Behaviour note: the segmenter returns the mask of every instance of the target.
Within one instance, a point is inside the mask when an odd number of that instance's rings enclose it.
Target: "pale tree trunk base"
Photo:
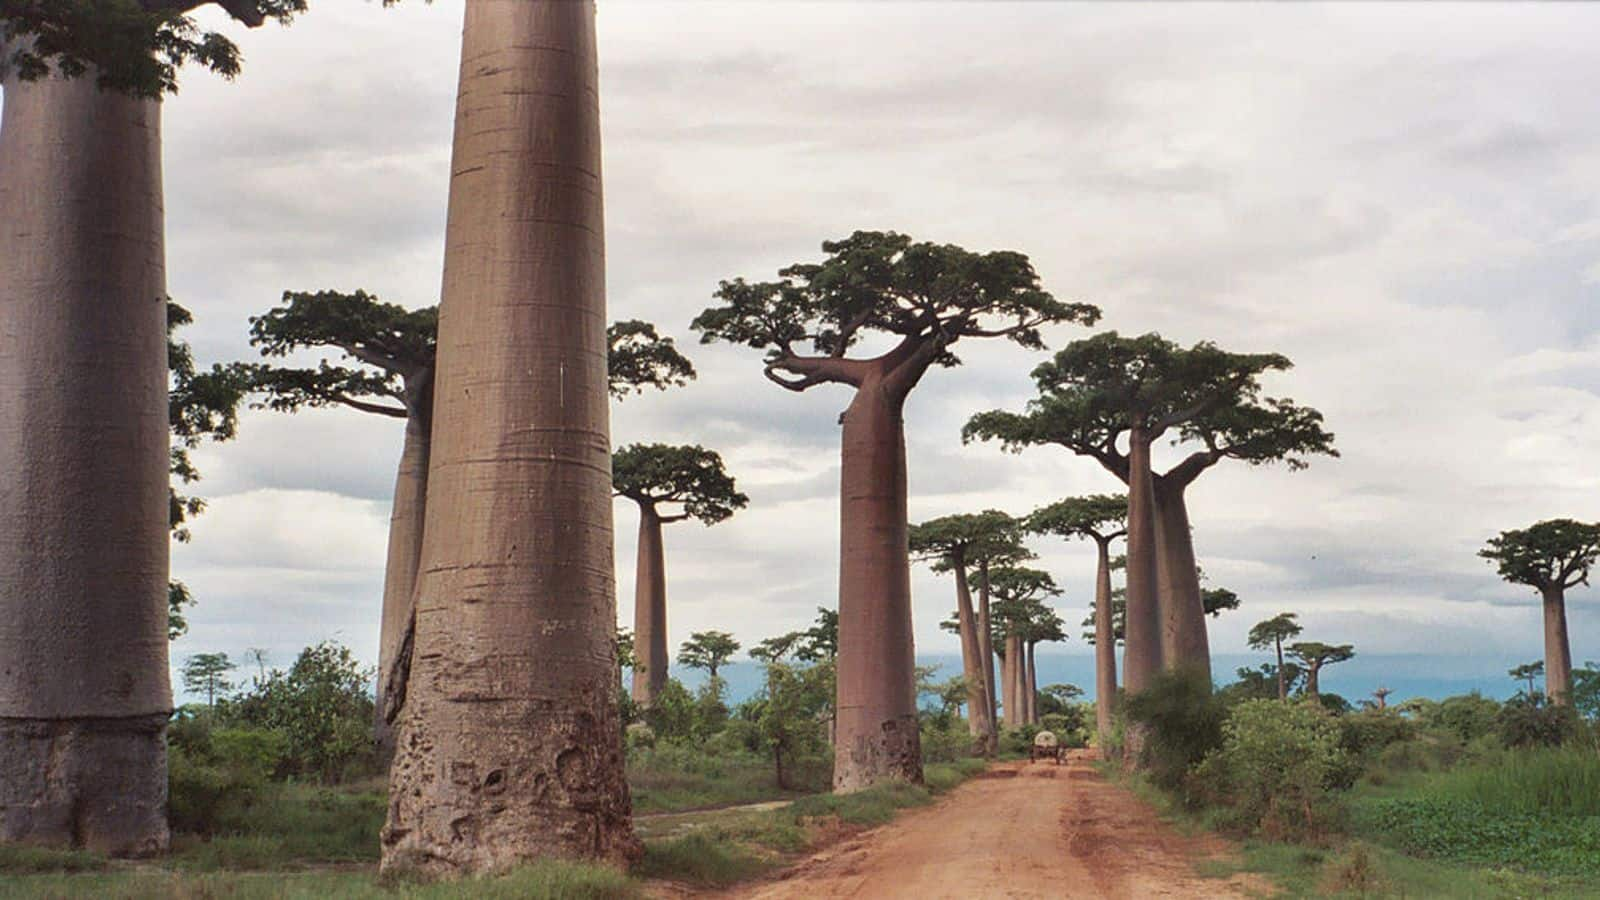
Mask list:
[[[834,791],[844,793],[865,789],[886,781],[902,781],[920,784],[923,778],[918,722],[914,715],[876,723],[877,727],[859,726],[851,730],[844,725],[845,714],[841,712],[839,734],[851,734],[855,736],[848,746],[835,747]]]
[[[70,847],[118,857],[145,857],[165,852],[169,844],[165,733],[168,716],[159,714],[125,718],[61,720],[0,717],[0,842]]]

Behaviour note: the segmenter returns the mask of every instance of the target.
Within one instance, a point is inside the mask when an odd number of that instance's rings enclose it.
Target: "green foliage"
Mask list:
[[[1025,519],[1025,526],[1029,532],[1047,534],[1066,538],[1081,537],[1107,539],[1122,533],[1127,513],[1127,499],[1125,495],[1110,495],[1099,494],[1064,499],[1036,510]]]
[[[1092,707],[1080,704],[1065,705],[1063,712],[1040,713],[1040,724],[1042,728],[1055,734],[1063,747],[1078,748],[1087,746],[1088,736],[1091,729],[1092,717]]]
[[[1574,668],[1572,674],[1571,704],[1582,715],[1595,722],[1600,724],[1600,664],[1589,662],[1582,668]]]
[[[1258,650],[1275,650],[1281,647],[1283,642],[1301,634],[1304,629],[1296,622],[1297,614],[1286,612],[1262,621],[1251,628],[1247,637],[1248,647]]]
[[[716,340],[768,350],[768,377],[797,391],[825,381],[852,381],[845,367],[818,367],[817,362],[843,359],[846,352],[869,332],[889,333],[927,348],[917,366],[960,364],[947,347],[963,337],[1003,336],[1029,349],[1043,348],[1039,327],[1052,322],[1094,323],[1100,311],[1091,305],[1062,303],[1043,290],[1029,260],[1023,254],[1005,251],[977,254],[955,246],[918,242],[897,233],[857,231],[844,240],[823,242],[824,260],[815,264],[795,264],[778,271],[778,281],[750,283],[742,279],[721,282],[715,296],[721,304],[704,310],[691,325],[707,343]],[[818,357],[798,357],[795,345],[807,345]],[[788,381],[774,372],[782,368],[800,377]]]
[[[986,510],[980,513],[943,516],[910,526],[908,547],[915,558],[931,562],[935,572],[947,572],[959,567],[971,567],[985,562],[996,566],[1013,564],[1034,557],[1023,545],[1023,523],[1006,513],[996,510]]]
[[[719,454],[699,446],[672,446],[661,444],[633,444],[615,451],[612,460],[614,492],[653,509],[660,503],[682,507],[682,513],[661,516],[664,523],[693,517],[707,525],[723,521],[748,504],[748,497],[736,489],[734,479],[727,474]]]
[[[227,704],[222,713],[227,720],[277,731],[283,735],[287,745],[279,773],[333,782],[374,771],[375,753],[369,736],[374,712],[369,688],[375,673],[361,666],[347,648],[328,641],[304,649],[288,672],[273,669],[264,681],[258,681],[252,691]]]
[[[1475,691],[1468,694],[1450,697],[1420,711],[1420,717],[1424,727],[1445,731],[1466,743],[1494,732],[1501,704]]]
[[[1489,541],[1479,555],[1495,564],[1501,577],[1508,581],[1541,589],[1562,589],[1587,582],[1588,572],[1600,555],[1600,524],[1583,523],[1570,519],[1553,519],[1539,522],[1525,529],[1506,531]]]
[[[729,633],[713,630],[691,633],[691,639],[681,645],[678,660],[680,664],[693,668],[704,669],[708,671],[711,678],[716,679],[718,668],[740,649],[740,643]]]
[[[692,363],[678,351],[672,338],[658,334],[653,324],[638,320],[625,320],[612,323],[607,330],[609,387],[611,394],[619,399],[631,392],[642,393],[647,386],[666,391],[669,387],[685,385],[697,376]]]
[[[237,667],[225,653],[203,653],[189,656],[180,671],[185,688],[191,692],[205,695],[207,706],[214,706],[219,695],[225,697],[233,687],[226,675]]]
[[[671,742],[687,742],[694,738],[696,731],[696,706],[694,697],[682,683],[674,678],[668,678],[652,704],[642,712],[642,719],[654,733],[658,741]]]
[[[1409,797],[1380,800],[1358,810],[1357,822],[1360,829],[1407,853],[1415,855],[1555,875],[1600,877],[1600,828],[1593,819],[1561,817],[1501,809],[1481,802]]]
[[[1221,746],[1207,756],[1197,773],[1197,780],[1232,812],[1231,825],[1250,832],[1260,831],[1271,837],[1299,836],[1328,826],[1330,800],[1327,787],[1346,760],[1340,745],[1340,730],[1334,719],[1317,706],[1304,702],[1249,700],[1233,708],[1223,726]]]
[[[1495,728],[1504,746],[1516,748],[1559,746],[1578,737],[1584,729],[1576,711],[1568,706],[1549,703],[1542,694],[1520,694],[1503,704],[1495,716]]]
[[[1146,731],[1141,766],[1145,767],[1152,781],[1162,788],[1173,790],[1182,786],[1189,770],[1223,743],[1223,721],[1227,714],[1222,704],[1212,691],[1209,681],[1202,674],[1189,672],[1163,672],[1156,677],[1144,691],[1127,696],[1120,707],[1127,721],[1141,725]]]
[[[0,845],[0,875],[17,876],[41,873],[72,873],[101,871],[109,867],[108,861],[102,857],[82,850],[65,850],[8,843]]]
[[[643,877],[663,878],[704,887],[724,886],[753,877],[772,867],[771,863],[753,854],[738,844],[719,839],[718,835],[702,831],[696,831],[682,837],[646,844],[645,856],[634,870]]]
[[[756,724],[764,749],[774,759],[775,773],[779,788],[792,787],[788,772],[799,757],[819,754],[826,745],[824,714],[829,709],[835,685],[834,670],[832,664],[818,664],[806,667],[797,667],[776,661],[766,664],[766,680]]]
[[[0,43],[18,42],[9,59],[0,58],[0,73],[9,67],[23,80],[34,80],[55,72],[67,77],[80,77],[94,69],[99,87],[154,99],[177,90],[177,69],[192,62],[227,78],[236,76],[241,65],[238,47],[220,33],[202,30],[187,12],[213,0],[0,0]],[[306,9],[306,0],[215,0],[216,4],[248,27],[260,26],[268,16],[285,22]]]
[[[1415,740],[1418,736],[1417,726],[1394,711],[1373,709],[1341,716],[1336,719],[1340,733],[1339,746],[1350,756],[1364,760],[1372,760],[1393,744]]]
[[[792,653],[796,660],[803,662],[831,661],[837,655],[838,641],[838,611],[817,607],[818,618],[812,627],[803,631],[796,631],[763,640],[750,651],[750,656],[760,661],[781,660]]]

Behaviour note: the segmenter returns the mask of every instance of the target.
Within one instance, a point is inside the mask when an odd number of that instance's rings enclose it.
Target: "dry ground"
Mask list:
[[[1198,860],[1226,855],[1230,846],[1214,836],[1182,836],[1127,790],[1106,782],[1092,766],[1089,754],[1080,750],[1059,766],[1046,762],[1005,764],[963,785],[934,806],[903,814],[890,824],[831,846],[771,880],[732,892],[729,897],[775,900],[782,898],[1091,898],[1229,898],[1268,894],[1267,886],[1241,875],[1229,881],[1200,878],[1193,869]]]

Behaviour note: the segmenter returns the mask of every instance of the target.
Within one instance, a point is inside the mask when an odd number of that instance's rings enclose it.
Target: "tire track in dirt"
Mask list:
[[[904,814],[893,822],[819,852],[772,879],[725,896],[766,900],[797,900],[815,898],[1148,898],[1241,898],[1270,891],[1266,884],[1242,875],[1226,881],[1200,878],[1193,869],[1198,860],[1229,854],[1231,846],[1215,836],[1181,836],[1129,792],[1105,781],[1092,767],[1089,753],[1079,750],[1060,766],[1048,762],[1003,764],[960,787],[933,806]]]

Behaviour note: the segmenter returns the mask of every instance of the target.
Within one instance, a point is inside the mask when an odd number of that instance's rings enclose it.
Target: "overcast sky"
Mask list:
[[[599,10],[611,317],[650,319],[685,345],[702,375],[691,387],[614,404],[613,440],[701,443],[722,453],[752,505],[723,525],[678,524],[667,531],[670,640],[718,627],[751,642],[804,624],[836,595],[838,427],[847,389],[826,386],[798,396],[763,381],[757,351],[697,344],[687,326],[722,277],[770,277],[778,266],[819,257],[819,243],[862,227],[1031,256],[1051,292],[1102,307],[1104,328],[1290,355],[1297,365],[1268,390],[1322,410],[1344,456],[1298,473],[1225,462],[1191,491],[1197,549],[1211,583],[1236,590],[1245,606],[1213,624],[1214,649],[1239,653],[1249,624],[1286,609],[1300,612],[1310,639],[1355,643],[1363,653],[1540,654],[1537,596],[1501,582],[1475,552],[1491,534],[1553,516],[1600,519],[1600,117],[1595,116],[1600,10],[1588,6],[1204,5],[603,3]],[[204,362],[248,357],[245,321],[288,289],[366,289],[408,306],[434,304],[439,286],[461,3],[320,2],[290,29],[229,30],[245,50],[245,72],[232,84],[192,71],[165,110],[170,292],[198,316],[188,335]],[[250,413],[236,442],[197,453],[211,505],[173,561],[200,601],[173,655],[264,646],[281,665],[307,643],[332,636],[374,659],[388,505],[401,427],[353,412]],[[1058,497],[1119,487],[1093,464],[1048,447],[1016,455],[960,443],[959,426],[976,410],[1021,407],[1039,354],[994,341],[961,346],[965,367],[930,373],[907,408],[912,520],[991,507],[1021,513]],[[1063,614],[1076,623],[1093,587],[1088,548],[1041,540],[1041,563],[1064,585]],[[953,605],[950,581],[920,569],[913,574],[919,650],[955,652],[936,624]],[[1600,659],[1600,598],[1580,588],[1570,600],[1575,659]],[[619,614],[631,624],[635,510],[616,505]],[[1052,348],[1088,334],[1066,326],[1048,334]]]

